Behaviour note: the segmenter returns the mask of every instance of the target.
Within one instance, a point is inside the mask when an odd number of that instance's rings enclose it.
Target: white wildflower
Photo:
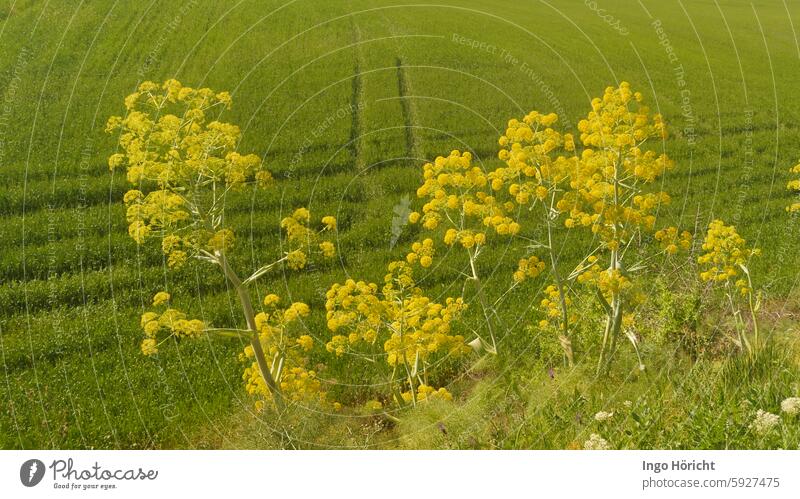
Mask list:
[[[599,422],[604,422],[611,419],[614,414],[613,410],[612,412],[600,411],[595,414],[594,419]]]
[[[609,443],[603,438],[599,434],[591,434],[589,439],[585,441],[583,445],[584,449],[589,450],[609,450],[610,448]]]
[[[781,402],[781,411],[789,415],[796,415],[800,414],[800,397],[791,397],[786,399]]]
[[[756,416],[750,426],[757,434],[764,435],[768,433],[781,422],[779,416],[759,409],[757,412]]]

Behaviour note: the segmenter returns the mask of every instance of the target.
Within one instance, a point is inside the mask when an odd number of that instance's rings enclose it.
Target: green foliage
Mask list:
[[[729,344],[722,334],[721,328],[713,326],[707,319],[707,314],[711,311],[704,296],[697,286],[687,289],[670,288],[663,279],[654,279],[653,307],[644,312],[645,317],[652,315],[654,319],[649,329],[653,340],[662,344],[678,344],[682,350],[693,358],[714,357],[728,352]]]
[[[563,448],[583,448],[592,434],[600,435],[614,449],[641,449],[798,448],[800,440],[796,417],[780,411],[780,402],[799,388],[797,381],[800,366],[787,355],[784,343],[778,342],[755,359],[740,357],[724,365],[713,359],[702,359],[695,363],[665,350],[659,353],[659,363],[672,367],[635,377],[629,374],[638,361],[634,356],[623,357],[610,374],[611,382],[596,382],[590,367],[549,372],[542,370],[503,372],[501,378],[482,379],[463,403],[425,407],[404,418],[398,427],[399,445],[405,448]],[[751,426],[759,409],[779,415],[780,424],[762,436]]]

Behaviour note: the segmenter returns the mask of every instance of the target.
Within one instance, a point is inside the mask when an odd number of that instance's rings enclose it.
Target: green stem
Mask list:
[[[599,356],[596,374],[598,377],[602,371],[602,367],[604,364],[605,358],[611,327],[611,322],[612,310],[611,306],[603,295],[601,290],[598,286],[596,289],[596,295],[601,305],[606,313],[606,324],[604,329],[603,340]]]
[[[400,390],[399,390],[395,381],[396,380],[397,366],[395,365],[390,376],[389,381],[390,392],[392,395],[398,407],[401,408],[406,405],[404,400],[402,397]]]
[[[751,277],[748,269],[742,265],[744,271],[747,278],[748,284],[748,304],[751,315],[751,318],[753,322],[754,338],[754,349],[756,352],[760,348],[759,337],[759,326],[756,313],[755,306],[753,302],[753,287]]]
[[[599,377],[603,371],[603,367],[605,364],[605,359],[608,346],[610,333],[611,329],[611,313],[607,312],[606,320],[606,324],[604,330],[603,339],[596,372],[596,376]],[[601,293],[599,289],[598,288],[598,293]]]
[[[552,224],[545,205],[545,214],[547,229],[548,243],[548,247],[552,271],[559,295],[562,315],[562,334],[560,338],[560,342],[565,354],[569,367],[573,367],[574,363],[574,355],[570,336],[569,325],[569,317],[565,293],[561,277],[558,270],[555,252],[553,245],[552,228]]]
[[[623,304],[620,296],[614,298],[615,300],[614,311],[612,323],[611,337],[611,341],[609,349],[609,355],[607,356],[606,365],[604,369],[604,374],[608,374],[613,359],[615,355],[618,344],[618,340],[621,334]]]
[[[491,345],[489,345],[479,336],[482,345],[490,354],[497,354],[495,335],[494,335],[491,318],[488,305],[481,282],[478,276],[475,263],[475,259],[472,252],[468,250],[469,259],[472,275],[471,279],[475,281],[479,300],[481,304],[489,332],[491,341]]]
[[[741,313],[737,306],[736,306],[730,291],[730,287],[727,282],[725,290],[731,308],[734,319],[738,337],[739,337],[740,346],[742,349],[747,351],[748,355],[752,355],[753,351],[752,347],[744,331],[744,325],[741,319]]]
[[[754,335],[753,340],[754,350],[757,352],[760,347],[759,331],[759,327],[757,318],[753,302],[752,293],[751,291],[748,302],[752,320],[753,322]]]
[[[612,294],[610,306],[602,296],[602,292],[598,289],[598,294],[604,303],[607,315],[606,325],[604,332],[603,343],[597,369],[597,376],[606,374],[610,368],[611,362],[616,346],[616,340],[619,330],[622,309],[619,296]],[[614,163],[614,173],[613,182],[614,192],[613,194],[614,206],[619,206],[619,165],[621,153],[617,150],[617,159]],[[618,248],[613,248],[610,253],[610,267],[608,271],[613,274],[618,268]],[[613,223],[614,242],[619,245],[617,221]]]
[[[606,326],[604,332],[603,343],[597,369],[597,376],[606,375],[610,370],[611,364],[616,350],[617,342],[621,329],[623,305],[621,296],[617,293],[613,294],[610,306],[603,296],[601,292],[598,288],[598,293],[606,310],[607,315]],[[613,272],[619,269],[618,250],[615,249],[611,251],[611,262],[609,272]]]
[[[216,256],[225,276],[236,291],[242,307],[248,327],[251,332],[250,341],[252,347],[262,376],[271,394],[276,407],[280,413],[286,408],[283,396],[273,376],[266,359],[259,337],[259,332],[255,322],[255,314],[249,292],[233,269],[230,266],[224,253],[222,252],[216,252]]]

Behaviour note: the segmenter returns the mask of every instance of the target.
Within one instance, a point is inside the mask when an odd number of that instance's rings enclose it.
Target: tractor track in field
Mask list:
[[[406,68],[405,59],[405,55],[401,45],[397,38],[393,38],[393,42],[395,46],[397,54],[396,61],[396,69],[398,84],[398,95],[400,100],[403,117],[406,147],[406,156],[409,161],[415,161],[421,157],[420,150],[420,141],[416,129],[417,123],[419,122],[416,108],[414,100],[414,94],[412,84]],[[387,25],[392,36],[396,37],[402,34],[393,21],[383,12],[382,16]]]
[[[413,100],[413,93],[408,75],[407,75],[403,60],[399,55],[396,59],[398,89],[403,115],[405,129],[406,157],[413,160],[420,157],[419,152],[419,141],[415,131],[416,115],[416,111]]]
[[[352,22],[353,39],[355,46],[355,60],[353,72],[351,102],[352,120],[349,146],[353,161],[356,171],[361,171],[365,166],[363,161],[361,140],[362,130],[362,123],[361,110],[364,103],[364,95],[361,71],[363,62],[359,44],[361,40],[361,32],[354,20]]]

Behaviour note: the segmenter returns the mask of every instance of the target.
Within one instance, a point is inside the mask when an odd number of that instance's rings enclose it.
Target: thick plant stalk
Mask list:
[[[616,297],[612,306],[613,314],[611,326],[611,331],[609,351],[606,360],[606,364],[603,369],[603,376],[609,373],[613,358],[616,352],[618,340],[621,334],[622,318],[622,303],[621,298]]]
[[[489,333],[491,341],[491,345],[487,344],[485,340],[479,336],[481,346],[491,354],[497,355],[496,342],[487,300],[485,296],[481,281],[478,276],[474,260],[474,257],[470,251],[469,258],[472,275],[471,279],[476,283],[478,297],[481,304]]]
[[[735,323],[740,345],[740,348],[747,351],[748,355],[752,355],[753,351],[753,348],[748,339],[745,330],[744,320],[742,320],[740,310],[736,305],[728,285],[726,283],[726,296],[728,300]]]
[[[753,287],[749,271],[745,266],[741,265],[741,266],[745,273],[748,283],[748,305],[753,323],[754,335],[752,349],[753,349],[753,353],[758,351],[759,347],[759,326],[756,313],[756,306],[753,302]]]
[[[604,332],[603,343],[598,364],[597,375],[606,375],[610,370],[612,360],[616,349],[617,341],[621,329],[623,305],[621,294],[612,292],[611,303],[609,305],[602,295],[602,291],[598,289],[598,295],[602,301],[607,314],[606,328]],[[619,155],[617,160],[614,164],[614,205],[619,206],[620,200],[619,185],[620,187],[619,170],[619,163],[620,159]],[[618,247],[610,250],[610,265],[609,272],[613,273],[620,269],[620,257]],[[615,240],[619,245],[617,223],[615,222],[613,227]]]
[[[558,270],[554,247],[553,248],[552,225],[548,212],[545,213],[547,227],[548,241],[548,247],[552,270],[557,289],[559,293],[562,316],[562,334],[559,338],[561,346],[564,351],[569,367],[574,367],[574,356],[569,328],[569,317],[563,283],[560,274]]]
[[[597,295],[605,309],[607,316],[606,325],[604,331],[603,340],[596,373],[598,377],[607,373],[610,367],[611,359],[616,342],[615,338],[618,327],[616,323],[617,313],[621,308],[619,302],[619,298],[616,293],[612,293],[611,300],[611,304],[609,304],[603,295],[601,290],[598,287]],[[615,161],[614,166],[614,205],[618,207],[619,201],[619,172],[618,165]],[[618,267],[618,251],[616,248],[611,250],[610,255],[610,263],[609,272],[614,272]],[[617,230],[617,224],[614,222],[614,234],[616,240]]]
[[[253,350],[262,376],[271,394],[276,407],[280,413],[285,407],[285,401],[267,362],[259,337],[259,333],[255,323],[255,314],[249,292],[238,276],[228,263],[226,256],[220,251],[216,255],[226,277],[236,291],[244,313],[248,327],[251,332],[250,339]]]
[[[407,380],[409,384],[409,389],[411,396],[412,400],[412,404],[415,408],[417,404],[417,399],[415,389],[413,377],[410,369],[409,368],[408,360],[405,349],[403,351],[403,366],[406,373]],[[399,330],[400,340],[402,345],[403,339],[403,322],[401,321]],[[401,299],[401,309],[405,311],[405,299]]]
[[[602,295],[602,291],[598,289],[597,294],[607,314],[606,326],[604,331],[603,342],[599,358],[597,369],[597,376],[604,375],[609,372],[621,329],[623,306],[622,300],[618,293],[613,293],[610,305]],[[618,255],[618,250],[612,250],[610,271],[613,272],[619,268]]]
[[[753,345],[754,352],[757,352],[760,346],[759,343],[759,327],[757,318],[753,302],[752,294],[751,292],[748,299],[748,303],[753,323],[754,332]]]
[[[608,307],[606,325],[604,332],[603,342],[597,368],[597,374],[598,376],[607,374],[610,370],[611,364],[617,345],[617,341],[620,335],[622,319],[622,305],[621,300],[617,297],[612,298],[612,304]]]
[[[606,324],[604,329],[603,338],[596,374],[599,376],[602,370],[602,366],[604,365],[606,353],[608,346],[611,327],[611,323],[612,309],[603,295],[601,290],[597,287],[596,292],[596,296],[606,312]]]

